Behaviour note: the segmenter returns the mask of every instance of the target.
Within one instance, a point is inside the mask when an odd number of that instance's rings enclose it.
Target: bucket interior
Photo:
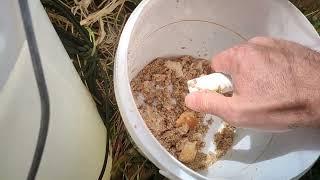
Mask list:
[[[156,57],[186,54],[207,59],[219,52],[243,41],[256,36],[270,36],[295,41],[313,48],[318,45],[318,36],[312,25],[306,22],[307,19],[289,2],[285,0],[264,2],[266,1],[247,0],[239,2],[235,0],[224,1],[218,0],[202,0],[194,2],[190,0],[181,0],[166,2],[162,2],[158,0],[154,0],[147,3],[135,24],[131,37],[128,51],[128,62],[129,78],[131,79],[147,64]],[[136,59],[139,59],[138,64]]]
[[[119,59],[118,72],[127,77],[129,81],[133,79],[143,67],[158,57],[185,55],[209,59],[219,52],[256,36],[270,36],[292,40],[311,47],[315,46],[319,40],[319,36],[303,15],[289,2],[285,0],[278,1],[274,0],[268,1],[246,0],[242,1],[232,0],[225,1],[219,0],[178,0],[174,1],[152,0],[145,0],[137,9],[129,21],[119,46],[118,53],[126,52],[126,60]],[[234,146],[223,159],[213,165],[207,170],[198,172],[198,177],[210,178],[246,179],[250,178],[259,179],[282,177],[288,179],[295,177],[307,169],[319,156],[320,142],[316,142],[310,138],[306,141],[304,137],[320,138],[320,133],[312,131],[297,131],[279,134],[266,133],[249,130],[240,130],[237,134]],[[157,165],[164,168],[166,172],[179,175],[181,170],[190,172],[192,171],[173,158],[164,148],[155,150],[147,144],[156,144],[156,140],[147,128],[136,107],[129,109],[121,106],[121,101],[120,106],[127,128],[142,151]],[[135,104],[128,82],[120,83],[117,88],[124,88],[118,93],[126,98],[126,104]],[[212,143],[210,129],[205,142]],[[173,170],[169,168],[174,166],[170,163],[175,163],[181,169]],[[143,126],[137,130],[131,127],[137,124]],[[134,115],[127,119],[125,113]],[[287,163],[291,163],[290,170],[286,167]]]

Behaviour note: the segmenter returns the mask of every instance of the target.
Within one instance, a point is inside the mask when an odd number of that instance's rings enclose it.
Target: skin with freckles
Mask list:
[[[230,75],[233,81],[234,91],[232,97],[227,97],[220,94],[206,91],[189,94],[185,100],[187,106],[194,110],[220,116],[229,123],[237,127],[250,128],[275,131],[279,131],[303,127],[320,127],[320,53],[317,52],[296,43],[284,40],[264,37],[256,37],[242,44],[238,45],[219,54],[212,59],[212,69],[217,72],[221,72]]]

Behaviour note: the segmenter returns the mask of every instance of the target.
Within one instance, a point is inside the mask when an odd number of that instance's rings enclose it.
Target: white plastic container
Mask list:
[[[118,48],[114,74],[115,88],[116,95],[121,114],[127,129],[133,139],[145,156],[161,169],[162,174],[172,179],[231,179],[238,180],[243,179],[278,180],[297,178],[313,165],[320,153],[320,130],[300,130],[279,134],[263,133],[246,130],[238,130],[235,145],[231,151],[221,160],[213,165],[206,171],[195,172],[185,166],[168,153],[152,135],[138,111],[134,101],[129,83],[134,76],[146,65],[152,60],[157,57],[177,55],[190,55],[209,59],[217,53],[236,44],[255,36],[271,36],[295,41],[310,47],[319,46],[320,38],[312,26],[299,10],[286,0],[197,0],[144,0],[136,9],[127,23],[122,34]],[[211,130],[205,140],[208,146],[212,146],[212,135]]]
[[[38,180],[65,180],[98,179],[103,163],[106,144],[106,131],[89,93],[83,85],[66,52],[49,20],[39,0],[29,0],[31,5],[31,12],[35,29],[45,76],[49,91],[51,111],[48,136],[42,159],[37,176]],[[20,10],[16,0],[5,0],[1,2],[0,13],[0,148],[0,180],[22,180],[26,179],[33,157],[40,125],[40,100],[31,63],[29,52],[20,15]]]

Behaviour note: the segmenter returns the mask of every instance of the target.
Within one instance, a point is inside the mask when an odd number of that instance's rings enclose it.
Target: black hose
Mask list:
[[[26,37],[28,43],[31,59],[36,80],[38,88],[41,104],[41,116],[40,127],[35,151],[33,157],[32,163],[28,173],[27,180],[35,180],[40,164],[43,153],[45,147],[48,131],[50,114],[50,110],[49,97],[46,83],[41,62],[41,60],[35,36],[28,0],[19,0],[19,4],[23,21]]]

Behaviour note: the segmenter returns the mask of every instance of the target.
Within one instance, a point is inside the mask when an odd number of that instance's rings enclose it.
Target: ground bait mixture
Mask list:
[[[202,59],[196,59],[190,56],[181,56],[183,57],[161,58],[157,58],[149,64],[132,80],[131,85],[136,104],[141,114],[147,125],[153,134],[158,140],[172,155],[191,168],[197,170],[206,168],[214,162],[218,158],[224,155],[231,146],[233,141],[233,135],[230,131],[234,132],[233,128],[229,131],[224,129],[219,133],[215,135],[214,139],[217,144],[217,154],[205,154],[200,151],[205,145],[202,140],[208,129],[208,125],[202,121],[204,115],[193,111],[189,109],[185,106],[184,99],[188,92],[187,81],[203,75],[209,74],[211,70],[209,61]]]

